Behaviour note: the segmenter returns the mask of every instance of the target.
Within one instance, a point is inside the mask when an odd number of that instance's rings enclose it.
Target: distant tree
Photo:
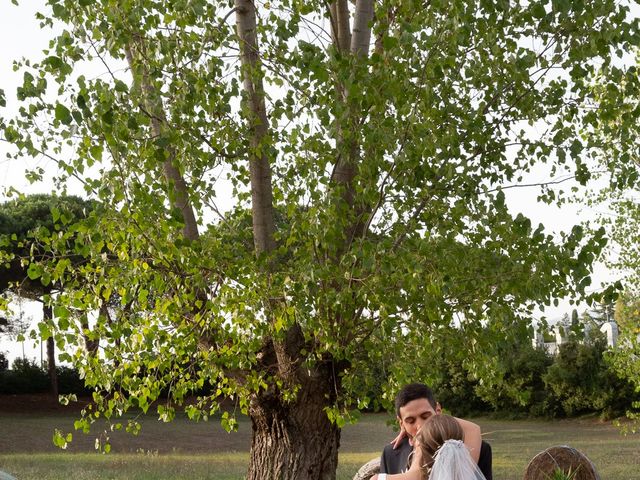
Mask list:
[[[636,392],[640,392],[640,298],[637,294],[630,292],[624,292],[617,300],[615,308],[615,319],[619,329],[618,335],[618,341],[615,347],[610,350],[608,358],[613,368],[618,375],[631,380],[635,386]],[[640,395],[636,395],[636,402],[628,412],[629,416],[640,422]]]
[[[600,326],[607,322],[615,320],[615,301],[607,301],[605,302],[595,302],[591,309],[587,312],[590,318],[599,326]]]
[[[484,399],[490,402],[496,412],[501,412],[531,416],[540,416],[545,414],[545,405],[548,396],[543,379],[548,369],[553,364],[553,359],[544,348],[534,348],[530,342],[523,342],[503,351],[499,358],[499,362],[505,373],[503,382],[496,389],[486,388],[482,390]]]
[[[592,112],[594,128],[584,134],[587,145],[603,145],[592,158],[596,161],[600,187],[604,183],[606,188],[601,187],[594,193],[592,199],[599,204],[598,209],[607,211],[600,218],[600,224],[607,229],[610,240],[610,255],[605,256],[608,268],[619,273],[621,280],[617,283],[623,297],[621,303],[616,306],[615,318],[621,328],[618,346],[613,352],[618,373],[627,377],[640,389],[640,365],[637,332],[640,325],[634,312],[640,293],[640,203],[638,195],[640,188],[640,151],[637,146],[640,135],[640,70],[638,66],[638,53],[636,52],[635,65],[628,69],[622,69],[613,62],[605,66],[603,77],[594,82],[592,87],[598,107]]]
[[[610,368],[605,353],[607,349],[606,339],[598,330],[585,339],[578,339],[574,337],[560,346],[559,352],[543,378],[550,395],[547,409],[552,415],[573,416],[584,413],[597,412],[609,418],[623,414],[639,399],[626,375],[622,375]]]
[[[46,274],[40,274],[40,262],[50,254],[51,249],[47,245],[47,241],[55,232],[68,227],[76,219],[83,218],[91,208],[91,203],[74,196],[55,196],[43,194],[35,194],[8,201],[0,205],[0,244],[4,261],[4,268],[0,268],[0,292],[10,292],[21,297],[40,302],[42,306],[44,324],[49,328],[41,329],[42,340],[46,341],[47,365],[52,395],[57,398],[58,394],[52,302],[51,295],[62,290],[62,284],[54,281]],[[8,328],[9,319],[3,319]]]
[[[620,333],[624,337],[626,342],[633,342],[640,333],[640,297],[630,292],[623,292],[618,298],[615,304],[614,311],[614,318],[619,327]]]
[[[469,368],[462,359],[452,355],[441,355],[433,361],[433,380],[429,383],[437,394],[437,399],[448,411],[457,416],[464,416],[484,414],[492,409],[491,404],[481,397],[477,391],[479,380],[470,373]]]
[[[9,364],[6,352],[0,352],[0,372],[4,371],[8,368]]]
[[[577,309],[572,309],[571,316],[571,326],[579,324],[580,320],[579,319],[579,315]]]

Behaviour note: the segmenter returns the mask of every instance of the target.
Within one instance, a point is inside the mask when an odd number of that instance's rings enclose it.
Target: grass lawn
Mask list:
[[[150,418],[144,419],[142,432],[136,437],[120,432],[109,432],[112,451],[108,456],[94,453],[95,438],[108,429],[106,424],[97,425],[89,436],[76,432],[68,451],[61,451],[52,445],[51,439],[54,428],[70,431],[77,414],[57,411],[40,413],[0,412],[0,468],[23,480],[58,479],[62,480],[107,479],[129,480],[196,479],[234,480],[243,478],[248,460],[251,429],[247,419],[241,419],[238,433],[227,434],[215,421],[195,423],[179,418],[171,424],[164,424]],[[482,418],[476,419],[493,448],[494,480],[521,479],[526,464],[538,452],[552,445],[568,444],[584,452],[595,464],[603,479],[628,480],[640,478],[640,439],[639,435],[623,437],[614,426],[594,420],[546,421],[499,421]],[[338,479],[350,480],[361,464],[378,456],[384,444],[395,435],[387,425],[388,415],[364,415],[359,423],[345,428],[342,437]]]

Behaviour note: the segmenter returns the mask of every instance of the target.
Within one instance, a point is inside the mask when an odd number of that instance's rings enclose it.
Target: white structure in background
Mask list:
[[[569,334],[571,327],[571,321],[568,315],[565,314],[562,318],[558,319],[554,322],[553,329],[550,336],[545,340],[545,335],[536,327],[534,327],[534,335],[532,341],[533,346],[537,348],[543,348],[551,355],[555,355],[559,352],[559,347],[568,340]],[[603,321],[599,328],[600,331],[606,335],[607,345],[610,348],[615,346],[618,341],[618,328],[617,323],[610,317]],[[591,330],[595,325],[588,322],[583,325],[585,338],[588,338]],[[594,318],[598,318],[593,316],[590,314]]]
[[[566,337],[563,334],[561,327],[557,323],[553,329],[554,341],[545,341],[544,333],[540,331],[537,327],[534,327],[534,335],[532,341],[533,346],[536,348],[544,348],[548,354],[553,355],[558,353],[559,346],[566,341]]]
[[[536,348],[544,348],[548,354],[553,355],[557,354],[560,345],[566,341],[566,337],[564,334],[564,325],[562,325],[562,319],[556,321],[551,334],[545,339],[544,333],[538,328],[534,326],[534,335],[532,341],[533,346]]]
[[[607,344],[610,348],[616,345],[618,340],[618,327],[616,321],[611,320],[606,322],[600,327],[600,331],[604,333],[607,338]]]

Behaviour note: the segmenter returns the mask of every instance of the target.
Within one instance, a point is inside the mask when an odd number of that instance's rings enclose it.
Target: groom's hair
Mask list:
[[[435,409],[437,403],[433,391],[427,385],[420,383],[413,383],[405,386],[397,393],[395,400],[395,407],[397,416],[400,417],[400,408],[412,401],[423,398],[428,400],[432,407]]]

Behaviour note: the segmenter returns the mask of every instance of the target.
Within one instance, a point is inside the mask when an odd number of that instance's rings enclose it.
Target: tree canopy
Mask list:
[[[578,226],[556,238],[509,208],[504,194],[536,165],[547,163],[552,173],[567,170],[582,184],[589,179],[588,157],[605,147],[586,142],[580,134],[593,126],[594,81],[609,73],[615,57],[638,46],[638,27],[627,6],[612,0],[457,1],[367,0],[325,2],[288,0],[271,2],[184,0],[77,1],[49,0],[50,13],[41,15],[42,26],[59,25],[63,28],[39,62],[19,62],[25,80],[17,93],[22,106],[16,118],[1,120],[4,140],[15,145],[15,157],[45,155],[59,165],[58,184],[72,177],[82,180],[87,195],[106,206],[73,228],[75,252],[85,259],[81,264],[66,263],[61,253],[41,261],[42,274],[66,286],[55,302],[58,334],[88,383],[109,396],[95,395],[96,409],[86,412],[85,428],[100,414],[117,415],[134,406],[145,409],[165,391],[170,399],[157,410],[163,420],[174,418],[173,405],[207,384],[211,392],[186,411],[195,419],[210,416],[223,396],[252,419],[254,435],[248,478],[335,479],[340,428],[355,409],[368,405],[361,389],[374,359],[389,358],[387,394],[403,381],[429,378],[429,354],[447,346],[466,353],[464,362],[485,381],[492,382],[492,340],[527,332],[522,320],[538,305],[559,297],[584,295],[590,281],[591,264],[606,243],[603,231],[589,232]],[[99,318],[96,332],[104,348],[100,356],[88,356],[69,333],[81,328],[70,312],[97,310],[116,298],[112,315]],[[554,202],[555,190],[543,186],[540,201]],[[85,74],[88,64],[100,65],[102,76]],[[233,428],[233,415],[224,412],[223,423]]]

